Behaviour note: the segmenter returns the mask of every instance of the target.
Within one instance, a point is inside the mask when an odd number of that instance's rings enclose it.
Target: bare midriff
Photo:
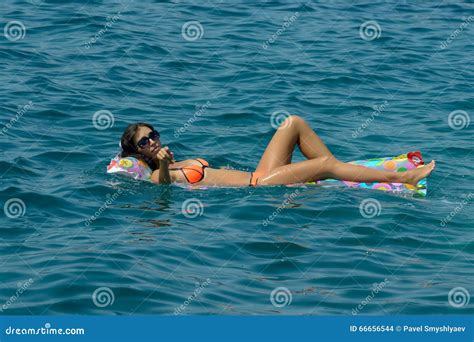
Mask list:
[[[205,175],[203,179],[194,185],[216,185],[239,186],[248,186],[250,181],[251,173],[237,170],[220,169],[216,169],[207,167],[205,170]]]

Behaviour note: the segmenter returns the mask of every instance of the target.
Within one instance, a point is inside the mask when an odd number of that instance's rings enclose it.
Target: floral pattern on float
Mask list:
[[[150,179],[152,172],[151,168],[142,160],[134,157],[126,157],[122,158],[118,155],[114,158],[113,158],[107,167],[107,174],[117,174],[133,178],[139,180],[143,180],[150,181]]]

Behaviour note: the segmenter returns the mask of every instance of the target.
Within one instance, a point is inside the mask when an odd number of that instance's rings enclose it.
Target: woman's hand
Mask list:
[[[169,147],[165,146],[166,147],[162,147],[157,153],[155,157],[161,163],[159,164],[164,164],[168,165],[169,163],[173,163],[175,162],[173,152],[172,153],[169,149]]]
[[[160,148],[158,152],[156,153],[155,158],[158,160],[159,164],[158,179],[158,183],[163,184],[170,184],[171,182],[171,177],[169,169],[169,164],[175,162],[173,154],[169,149],[167,146],[166,147]]]

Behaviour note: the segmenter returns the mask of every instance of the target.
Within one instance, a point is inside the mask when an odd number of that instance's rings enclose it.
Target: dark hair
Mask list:
[[[121,155],[122,158],[129,157],[133,157],[144,160],[149,166],[153,170],[157,169],[158,167],[154,161],[148,158],[142,154],[138,152],[134,139],[136,135],[139,128],[142,127],[147,127],[152,130],[155,128],[150,124],[141,122],[142,123],[137,123],[128,125],[123,134],[121,138],[121,146],[122,150]]]

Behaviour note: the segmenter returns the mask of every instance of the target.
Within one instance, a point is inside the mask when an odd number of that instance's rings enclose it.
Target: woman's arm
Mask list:
[[[154,171],[153,172],[151,176],[151,180],[153,183],[160,184],[169,184],[173,181],[171,181],[171,177],[168,165],[164,166],[166,165],[160,163],[160,168]]]
[[[152,182],[160,184],[171,184],[171,179],[169,167],[169,163],[173,160],[172,154],[167,147],[160,149],[157,154],[156,157],[159,163],[159,169],[154,171],[152,174],[151,179]]]
[[[160,167],[158,171],[159,171],[158,183],[163,184],[170,184],[171,182],[171,180],[169,168],[169,162],[167,161],[161,161],[160,159]]]

